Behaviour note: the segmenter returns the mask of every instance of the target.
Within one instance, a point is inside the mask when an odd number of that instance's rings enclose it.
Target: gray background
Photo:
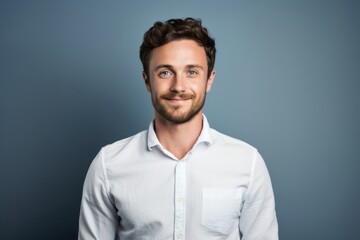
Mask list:
[[[360,96],[360,46],[360,5],[358,1],[140,1],[0,1],[0,239],[76,239],[79,208],[83,181],[89,164],[102,146],[136,133],[148,127],[153,115],[153,110],[141,77],[141,65],[137,55],[143,33],[157,20],[189,16],[201,18],[217,41],[218,52],[216,65],[217,75],[212,91],[208,95],[205,112],[213,128],[247,142],[258,148],[265,159],[271,174],[276,198],[281,240],[310,239],[318,240],[347,239],[359,239],[360,194],[359,190]]]

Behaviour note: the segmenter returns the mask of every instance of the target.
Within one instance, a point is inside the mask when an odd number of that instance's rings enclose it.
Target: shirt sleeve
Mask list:
[[[79,224],[78,240],[114,240],[115,238],[117,229],[119,225],[119,218],[116,213],[116,209],[109,197],[109,187],[105,168],[103,164],[103,150],[101,150],[91,164],[88,171],[84,182],[80,213]]]
[[[239,225],[241,236],[242,234],[242,240],[278,240],[278,226],[275,209],[275,201],[270,177],[264,161],[258,152],[256,151],[252,165],[250,181],[249,186],[246,192],[244,203],[241,213]]]

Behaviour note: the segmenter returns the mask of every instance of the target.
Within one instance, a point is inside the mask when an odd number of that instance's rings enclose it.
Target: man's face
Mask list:
[[[176,40],[160,47],[154,49],[151,54],[149,64],[149,77],[143,72],[143,76],[148,90],[151,94],[152,102],[158,116],[170,122],[177,124],[184,123],[192,119],[195,115],[200,114],[205,101],[206,93],[210,90],[215,74],[213,70],[208,79],[207,73],[208,69],[206,54],[204,48],[192,40]]]

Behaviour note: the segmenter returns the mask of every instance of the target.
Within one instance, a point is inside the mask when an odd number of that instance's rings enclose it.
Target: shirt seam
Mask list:
[[[257,158],[258,151],[256,150],[254,150],[253,157],[253,161],[251,167],[250,177],[248,189],[246,191],[246,199],[250,198],[249,197],[249,193],[252,187],[254,179],[255,171],[256,166]]]
[[[110,199],[110,187],[109,180],[105,165],[104,158],[104,150],[102,147],[101,152],[101,164],[103,172],[105,185],[105,193],[107,198]]]

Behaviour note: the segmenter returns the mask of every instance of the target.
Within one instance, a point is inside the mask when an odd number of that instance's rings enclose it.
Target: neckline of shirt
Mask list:
[[[203,119],[203,125],[202,130],[199,137],[198,138],[193,147],[189,152],[190,152],[199,144],[203,142],[208,144],[209,146],[212,142],[212,139],[210,131],[211,130],[208,122],[206,116],[202,113]],[[154,128],[154,119],[150,124],[147,133],[147,146],[149,151],[152,151],[152,148],[156,146],[160,146],[161,149],[164,149],[157,137]]]

